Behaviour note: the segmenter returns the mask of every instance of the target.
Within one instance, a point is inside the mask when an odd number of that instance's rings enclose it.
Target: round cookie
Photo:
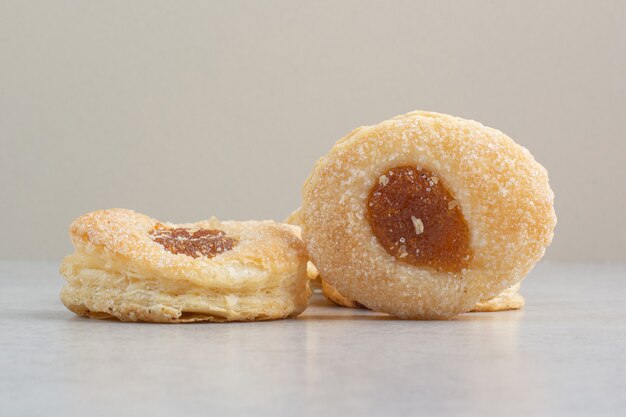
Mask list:
[[[358,128],[339,141],[317,164],[304,186],[301,216],[302,234],[310,255],[321,276],[342,295],[371,309],[404,318],[431,319],[448,318],[470,310],[480,301],[492,298],[519,282],[543,255],[552,238],[556,220],[547,172],[527,151],[501,132],[476,122],[445,115],[418,111],[371,126]]]
[[[276,319],[296,316],[306,308],[310,294],[307,273],[308,256],[303,243],[287,226],[268,221],[220,221],[214,218],[196,223],[180,224],[163,223],[130,210],[110,209],[90,213],[75,220],[70,227],[70,235],[76,251],[64,259],[60,269],[67,282],[61,292],[61,300],[70,310],[79,315],[95,318],[116,318],[123,321],[140,321],[173,323],[203,321],[221,322]]]

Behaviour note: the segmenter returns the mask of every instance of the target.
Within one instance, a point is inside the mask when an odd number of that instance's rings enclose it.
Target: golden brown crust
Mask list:
[[[297,237],[301,239],[301,230],[299,218],[300,212],[300,208],[298,208],[285,219],[284,222]],[[322,283],[317,269],[310,260],[307,264],[307,274],[310,281],[310,286],[312,290],[321,289]]]
[[[321,287],[323,295],[330,301],[340,306],[348,308],[366,308],[365,306],[340,294],[337,289],[327,282],[321,278]]]
[[[299,220],[311,258],[321,275],[343,295],[376,311],[386,312],[402,318],[447,318],[472,309],[478,301],[493,298],[522,279],[542,256],[551,241],[556,220],[553,208],[553,193],[549,186],[546,170],[536,162],[530,153],[501,132],[472,121],[435,113],[414,112],[371,126],[357,129],[341,140],[318,162],[303,188],[303,204]],[[411,165],[423,168],[439,177],[458,202],[470,230],[470,248],[473,254],[469,267],[454,273],[439,272],[398,262],[379,245],[366,220],[365,203],[370,189],[382,173],[394,167]]]
[[[264,320],[296,316],[306,307],[310,293],[306,269],[308,257],[304,245],[287,226],[268,221],[221,222],[214,218],[201,222],[177,225],[159,222],[147,216],[125,209],[110,209],[90,213],[75,220],[70,227],[70,235],[76,251],[64,259],[60,272],[68,281],[61,293],[62,302],[76,314],[97,318],[115,317],[125,321],[143,321],[166,322]],[[199,229],[220,229],[238,242],[232,249],[211,258],[205,256],[195,257],[172,253],[149,237],[155,227]]]

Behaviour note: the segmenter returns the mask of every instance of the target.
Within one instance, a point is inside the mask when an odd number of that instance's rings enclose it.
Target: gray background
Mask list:
[[[559,223],[555,240],[546,257],[553,260],[626,260],[626,195],[626,1],[572,1],[304,2],[282,1],[249,2],[75,1],[36,2],[0,0],[0,231],[0,258],[58,258],[71,251],[66,227],[77,215],[100,208],[127,207],[169,221],[192,221],[212,215],[225,219],[282,218],[299,205],[300,187],[316,159],[350,129],[415,109],[432,110],[472,118],[504,131],[526,147],[548,168],[555,193]]]

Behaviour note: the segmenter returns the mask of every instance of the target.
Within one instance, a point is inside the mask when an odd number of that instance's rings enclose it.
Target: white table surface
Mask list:
[[[0,262],[0,416],[12,416],[216,416],[245,415],[262,416],[439,415],[460,416],[585,416],[626,415],[626,265],[575,265],[541,264],[522,286],[528,304],[523,311],[466,314],[455,320],[427,322],[395,320],[384,315],[333,307],[317,294],[306,312],[297,319],[254,323],[163,325],[90,320],[73,316],[57,299],[62,282],[55,262]]]

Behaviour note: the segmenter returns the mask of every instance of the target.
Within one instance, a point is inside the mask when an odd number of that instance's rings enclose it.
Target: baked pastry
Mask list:
[[[348,308],[368,308],[356,301],[348,298],[339,293],[336,288],[327,282],[320,278],[321,282],[321,287],[323,295],[330,301],[340,306]]]
[[[543,255],[552,238],[556,220],[553,205],[553,196],[546,170],[536,162],[530,153],[501,132],[476,122],[441,114],[416,111],[372,126],[358,128],[339,141],[315,166],[304,186],[301,213],[302,235],[313,263],[322,277],[342,295],[371,309],[404,318],[431,319],[448,318],[473,309],[479,301],[491,299],[521,281]]]
[[[296,316],[306,308],[310,293],[306,268],[308,258],[303,242],[293,234],[289,227],[268,221],[220,221],[214,218],[196,223],[182,224],[162,223],[142,214],[122,209],[109,209],[90,213],[75,220],[70,227],[70,235],[76,252],[63,259],[60,273],[68,280],[61,292],[61,299],[68,309],[81,316],[96,318],[116,318],[123,321],[140,321],[173,323],[203,321],[221,322],[276,319]]]
[[[309,284],[312,290],[313,291],[318,290],[322,291],[322,282],[317,269],[310,260],[307,264],[307,273],[309,280]],[[296,236],[301,239],[300,209],[300,207],[293,212],[284,220],[284,224],[288,225]]]
[[[472,308],[471,312],[493,312],[520,309],[525,305],[525,298],[519,293],[520,283],[518,283],[507,289],[495,297],[479,302]],[[318,282],[324,296],[330,301],[340,306],[350,308],[367,308],[354,300],[348,298],[339,293],[336,288],[320,277],[317,270],[313,264],[309,261],[307,270],[311,283]],[[294,228],[298,227],[299,223],[299,208],[284,221],[292,223]],[[297,236],[301,236],[301,232],[298,229]]]
[[[517,283],[504,291],[495,297],[482,301],[478,302],[471,311],[474,312],[496,312],[500,311],[521,309],[525,303],[525,299],[519,292],[521,284]]]

